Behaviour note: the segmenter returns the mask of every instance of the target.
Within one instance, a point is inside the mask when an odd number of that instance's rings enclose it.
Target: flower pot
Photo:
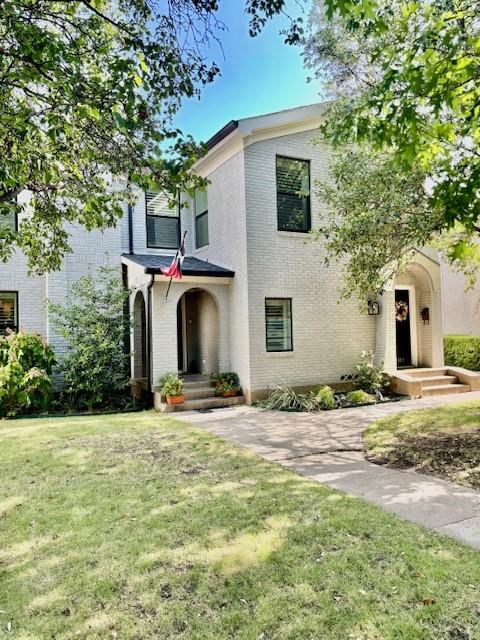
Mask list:
[[[234,397],[237,395],[237,391],[235,390],[228,390],[230,391],[226,391],[221,394],[223,398],[230,397]]]
[[[177,396],[167,396],[167,404],[172,405],[180,404],[184,403],[185,399],[185,395],[181,395]]]

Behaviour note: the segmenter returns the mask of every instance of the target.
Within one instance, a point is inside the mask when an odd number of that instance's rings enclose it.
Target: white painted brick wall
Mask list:
[[[338,289],[341,283],[340,266],[325,267],[321,242],[309,242],[305,234],[277,232],[276,184],[276,154],[311,160],[311,203],[312,227],[318,226],[324,208],[315,193],[315,180],[326,178],[328,166],[328,149],[322,144],[313,145],[311,141],[316,132],[309,131],[255,143],[245,149],[246,210],[247,214],[249,325],[250,338],[251,390],[262,390],[278,383],[301,385],[338,381],[342,375],[352,372],[362,350],[375,348],[375,317],[359,314],[357,300],[339,301]],[[292,297],[293,335],[293,353],[266,353],[265,316],[265,297]]]

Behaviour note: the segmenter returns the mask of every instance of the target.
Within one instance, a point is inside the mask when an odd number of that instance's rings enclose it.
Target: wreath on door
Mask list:
[[[398,301],[395,305],[396,316],[396,320],[400,322],[406,321],[408,317],[408,311],[409,311],[407,302],[402,301]]]

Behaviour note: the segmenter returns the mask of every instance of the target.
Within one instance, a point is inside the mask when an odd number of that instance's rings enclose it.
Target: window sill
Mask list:
[[[267,358],[279,358],[277,357],[284,358],[292,357],[295,355],[294,351],[288,351],[270,352],[266,351],[265,354]]]
[[[309,230],[308,232],[296,231],[287,231],[277,230],[277,234],[281,237],[295,238],[298,239],[305,241],[309,236]]]

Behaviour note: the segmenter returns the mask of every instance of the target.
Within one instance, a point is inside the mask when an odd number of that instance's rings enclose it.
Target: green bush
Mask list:
[[[461,367],[475,371],[480,371],[480,337],[464,335],[449,335],[444,337],[444,357],[445,365]]]
[[[389,384],[389,380],[388,375],[383,372],[383,366],[375,366],[373,362],[374,355],[372,351],[363,351],[359,362],[356,366],[357,380],[359,387],[366,392],[374,394],[376,393]]]
[[[39,335],[21,331],[17,333],[12,332],[4,336],[0,336],[0,415],[7,416],[15,415],[19,411],[31,408],[46,410],[49,402],[51,389],[51,376],[52,368],[55,363],[53,351]]]
[[[123,287],[118,269],[102,267],[96,274],[82,277],[72,287],[70,296],[66,306],[49,303],[49,309],[53,323],[59,334],[65,339],[68,349],[60,365],[69,406],[78,408],[85,407],[89,410],[116,401],[129,384],[128,366],[130,355],[124,352],[124,338],[126,330],[124,312],[124,306],[129,294]]]
[[[318,408],[326,410],[335,408],[336,404],[336,401],[334,393],[331,387],[327,386],[322,386],[324,387],[319,388],[315,394],[315,399],[318,405]]]
[[[375,404],[375,397],[372,395],[362,390],[356,390],[350,392],[346,395],[346,399],[349,404],[354,406],[358,405]]]
[[[271,391],[266,399],[257,404],[263,408],[280,411],[313,411],[319,408],[316,401],[314,393],[297,394],[294,389],[288,386],[278,385]]]
[[[222,372],[215,374],[211,374],[210,379],[214,382],[220,385],[224,384],[229,385],[232,387],[240,388],[240,382],[239,377],[237,373],[232,371]]]
[[[179,376],[178,372],[170,372],[165,374],[160,378],[159,383],[161,387],[161,392],[160,392],[163,397],[175,397],[183,395],[183,380]]]

